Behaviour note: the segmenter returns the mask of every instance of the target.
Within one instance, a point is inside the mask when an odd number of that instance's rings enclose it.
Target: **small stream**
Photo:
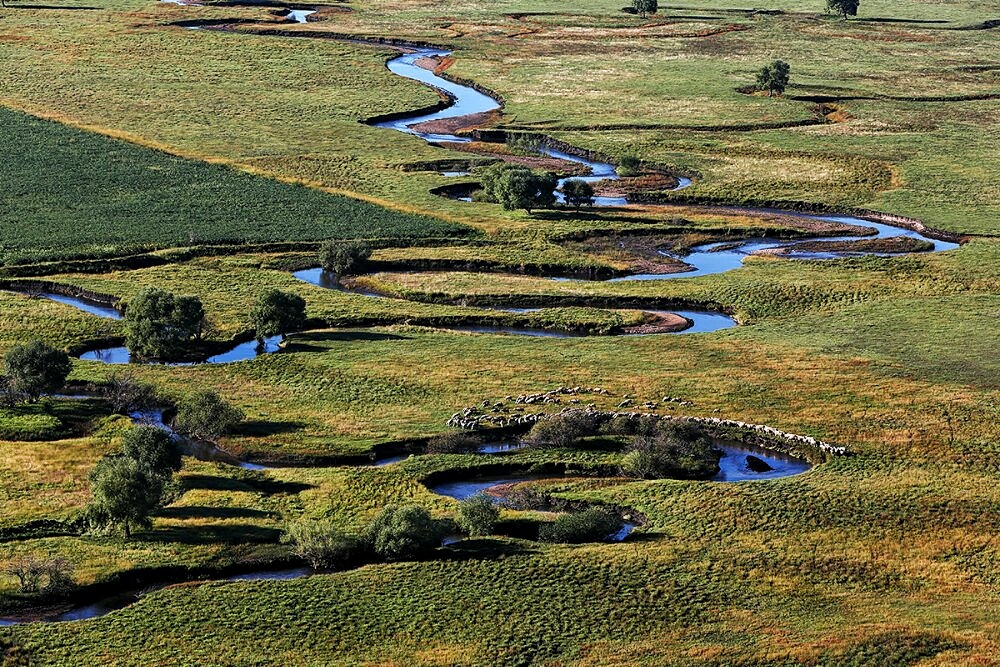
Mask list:
[[[678,310],[671,311],[636,308],[628,308],[662,316],[679,315],[689,320],[693,325],[683,330],[649,334],[620,334],[624,336],[645,336],[649,335],[707,333],[737,326],[736,321],[730,316],[712,311]],[[448,326],[436,325],[435,328],[476,333],[505,334],[550,338],[563,338],[578,337],[584,335],[578,333],[520,327],[510,327],[487,325],[464,325]],[[342,286],[335,278],[317,267],[292,272],[293,276],[299,280],[321,287],[372,298],[404,300],[361,288],[350,288]],[[481,306],[473,306],[480,309],[519,314],[537,312],[545,309],[536,307],[528,308]]]
[[[264,339],[262,347],[256,340],[252,340],[237,344],[224,352],[209,357],[203,361],[181,362],[144,361],[140,363],[180,367],[204,364],[224,364],[253,359],[264,354],[270,354],[279,351],[282,338],[278,335]],[[83,353],[78,357],[82,360],[95,361],[115,365],[133,363],[132,356],[127,347],[121,346],[100,348]]]
[[[875,230],[875,235],[848,235],[832,238],[803,238],[792,240],[762,239],[748,240],[734,247],[718,250],[729,243],[712,243],[697,247],[693,253],[682,257],[671,256],[692,266],[693,271],[677,274],[644,274],[618,278],[614,280],[663,280],[721,273],[739,268],[746,256],[758,251],[783,247],[806,241],[849,241],[873,238],[911,237],[934,243],[933,253],[957,248],[958,244],[930,238],[912,230],[850,216],[802,214],[798,212],[751,209],[760,212],[778,213],[803,219],[838,222]],[[452,53],[447,50],[419,48],[394,58],[387,63],[388,69],[395,74],[420,82],[444,92],[455,102],[446,109],[430,114],[420,114],[374,124],[414,135],[432,143],[469,142],[469,138],[448,134],[423,132],[413,127],[427,121],[451,118],[498,109],[500,105],[496,100],[470,87],[447,80],[417,64],[421,59],[446,57]],[[541,154],[585,166],[591,173],[581,178],[589,182],[619,179],[616,167],[612,164],[582,157],[565,151],[543,146],[536,149]],[[792,252],[785,257],[797,259],[830,259],[852,255],[889,253],[869,253],[833,252],[818,253]],[[629,203],[627,197],[595,197],[594,207],[622,206]],[[690,179],[680,177],[674,191],[693,185]],[[563,201],[561,193],[557,192],[557,201]],[[568,179],[560,179],[559,188]]]

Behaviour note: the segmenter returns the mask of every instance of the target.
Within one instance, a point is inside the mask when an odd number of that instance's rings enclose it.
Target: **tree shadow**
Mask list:
[[[254,487],[251,482],[221,476],[198,474],[185,474],[178,477],[178,482],[184,490],[234,491],[249,492],[254,492]]]
[[[21,9],[48,10],[68,10],[72,11],[83,10],[98,10],[102,9],[101,7],[91,6],[62,6],[50,5],[28,4],[22,4],[9,0],[10,4],[5,8],[12,9],[16,8]]]
[[[436,551],[434,555],[436,560],[455,561],[482,560],[488,560],[504,558],[512,556],[536,553],[535,549],[530,548],[523,544],[487,538],[476,538],[462,540]]]
[[[190,506],[164,507],[157,513],[158,517],[180,519],[234,519],[238,518],[257,519],[270,519],[275,517],[272,513],[251,508],[235,507]]]
[[[137,541],[148,542],[167,542],[192,545],[199,545],[223,543],[230,544],[253,543],[277,543],[281,537],[282,531],[276,528],[271,528],[250,524],[237,524],[235,525],[173,526],[158,527],[141,533],[132,538]]]
[[[335,330],[331,331],[307,332],[289,339],[285,349],[289,349],[297,345],[312,341],[319,342],[348,342],[363,341],[368,342],[396,340],[410,340],[408,336],[396,334],[363,330],[354,330],[348,331]]]
[[[265,495],[296,494],[306,490],[314,488],[314,486],[306,483],[280,481],[261,475],[260,477],[239,479],[212,475],[193,474],[179,476],[180,486],[185,490],[232,491],[258,493]]]
[[[239,435],[248,436],[272,436],[291,433],[301,430],[305,427],[305,423],[297,421],[274,421],[252,420],[242,422],[237,429]]]

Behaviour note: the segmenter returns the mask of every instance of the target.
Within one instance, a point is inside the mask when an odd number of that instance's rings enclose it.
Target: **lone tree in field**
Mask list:
[[[633,9],[642,17],[645,18],[650,14],[655,14],[658,10],[658,0],[633,0],[632,5]]]
[[[124,438],[121,453],[137,462],[150,477],[159,479],[163,483],[169,481],[173,473],[181,469],[181,453],[180,448],[174,438],[164,430],[151,426],[139,426],[127,432]]]
[[[551,207],[555,201],[555,190],[559,179],[552,173],[540,175],[521,165],[514,165],[500,162],[484,169],[480,175],[483,200],[500,204],[506,210],[524,209],[530,214],[533,209]]]
[[[849,16],[857,16],[860,3],[860,0],[827,0],[827,10],[836,12],[841,15],[844,20],[847,20]]]
[[[264,339],[272,336],[281,335],[283,340],[288,333],[302,328],[305,321],[305,300],[300,296],[275,289],[271,289],[261,296],[251,312],[251,317],[256,334],[256,338],[259,343],[263,343]]]
[[[147,527],[151,525],[150,515],[160,504],[164,483],[162,479],[149,473],[139,462],[128,456],[118,455],[101,458],[90,473],[91,501],[88,512],[91,523],[101,527],[121,527],[126,538],[130,538],[133,527]]]
[[[328,240],[322,244],[319,251],[319,260],[323,270],[338,277],[346,275],[355,270],[371,256],[372,248],[367,244],[360,241]]]
[[[757,87],[761,90],[767,90],[770,97],[775,93],[782,94],[788,85],[790,78],[790,65],[786,62],[782,60],[776,60],[771,63],[763,67],[757,75]]]
[[[69,357],[64,351],[58,350],[38,340],[14,346],[4,357],[4,369],[12,390],[27,397],[32,402],[36,401],[42,394],[55,392],[62,388],[71,369],[71,363]]]
[[[228,403],[215,391],[203,391],[192,395],[181,401],[173,425],[176,431],[194,438],[211,439],[224,435],[232,431],[245,417],[242,411]]]
[[[125,331],[126,345],[132,353],[144,358],[166,358],[179,355],[187,344],[200,336],[205,317],[200,299],[193,296],[176,296],[159,288],[146,288],[128,303],[125,316]]]
[[[565,181],[562,187],[563,194],[566,204],[573,206],[578,212],[582,206],[592,206],[594,201],[594,187],[588,182],[581,179],[570,179]]]

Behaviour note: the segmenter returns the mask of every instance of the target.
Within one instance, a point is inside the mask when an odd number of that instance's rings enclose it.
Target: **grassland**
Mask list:
[[[998,104],[997,87],[997,31],[965,29],[999,17],[991,3],[865,0],[861,18],[844,23],[792,0],[762,3],[785,14],[748,14],[751,3],[692,0],[643,22],[604,0],[474,3],[365,0],[329,6],[300,31],[427,40],[457,49],[450,73],[487,84],[506,100],[499,127],[540,132],[617,157],[629,154],[701,175],[673,206],[529,215],[430,195],[445,177],[404,167],[463,155],[357,122],[370,116],[435,103],[435,93],[384,71],[389,50],[335,41],[250,34],[288,30],[272,7],[176,6],[144,0],[111,0],[95,10],[56,0],[51,9],[24,6],[0,9],[0,56],[5,74],[0,113],[0,258],[6,263],[150,252],[157,264],[140,268],[37,265],[47,279],[129,299],[145,285],[201,297],[221,342],[249,332],[248,304],[272,286],[302,295],[316,329],[293,335],[281,352],[230,365],[132,367],[167,402],[210,387],[247,413],[247,423],[219,443],[230,452],[261,461],[369,455],[376,445],[444,433],[449,415],[467,406],[566,385],[608,388],[599,407],[654,401],[658,413],[742,419],[846,445],[853,452],[793,478],[735,484],[570,477],[548,486],[563,498],[633,507],[649,520],[626,544],[565,547],[503,537],[466,541],[418,562],[383,564],[287,582],[221,582],[167,588],[97,620],[0,628],[0,653],[11,643],[37,664],[735,665],[996,665],[1000,654],[1000,454],[998,182]],[[67,523],[88,501],[86,473],[130,425],[99,402],[58,400],[0,410],[0,567],[25,554],[66,557],[80,586],[122,586],[142,572],[178,580],[291,562],[280,531],[295,518],[330,518],[353,535],[386,503],[415,501],[440,518],[454,518],[458,506],[420,483],[430,473],[473,469],[486,461],[474,455],[422,455],[385,467],[322,464],[253,471],[186,458],[172,499],[134,539],[76,533]],[[949,253],[809,262],[757,256],[728,274],[647,282],[557,281],[517,273],[635,270],[636,256],[617,240],[638,237],[678,250],[706,240],[794,232],[787,219],[689,207],[684,198],[737,202],[778,201],[878,208],[975,237]],[[732,310],[743,326],[711,334],[549,339],[464,333],[437,328],[473,322],[607,331],[640,320],[636,304],[708,302]],[[57,303],[0,291],[0,353],[27,337],[70,349],[120,333],[120,326]],[[289,272],[315,263],[311,242],[331,236],[391,237],[360,283],[402,298],[376,299],[308,285]],[[760,65],[779,56],[793,63],[793,85],[782,98],[739,93]],[[512,463],[613,464],[615,454],[553,449],[510,455]],[[40,601],[0,574],[0,610],[23,610]],[[230,32],[183,30],[172,21],[253,19]],[[109,366],[79,361],[70,378],[76,385],[106,380]],[[487,305],[548,306],[537,314],[499,313]],[[821,123],[813,107],[819,95],[838,107]],[[505,510],[505,518],[547,518]]]

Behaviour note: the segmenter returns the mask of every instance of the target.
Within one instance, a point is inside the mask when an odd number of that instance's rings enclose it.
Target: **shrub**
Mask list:
[[[628,475],[644,479],[674,478],[687,479],[700,479],[712,476],[718,469],[719,452],[714,449],[712,441],[693,425],[674,422],[660,422],[651,433],[636,436],[621,462],[622,472]]]
[[[619,176],[626,177],[631,177],[639,175],[643,169],[639,157],[628,155],[621,158],[617,167],[616,170]]]
[[[461,502],[459,509],[459,518],[458,523],[461,528],[471,536],[484,536],[492,534],[499,519],[500,513],[499,509],[490,497],[482,493],[477,494]]]
[[[435,436],[429,439],[426,449],[427,453],[432,454],[457,454],[474,452],[477,447],[477,440],[469,434],[459,431],[455,431]]]
[[[130,414],[131,412],[148,408],[155,400],[155,388],[150,384],[139,381],[131,371],[119,371],[115,370],[109,377],[101,392],[111,405],[113,411],[118,414]]]
[[[439,546],[444,532],[439,524],[433,520],[427,510],[417,505],[391,505],[384,508],[369,526],[365,534],[365,542],[375,554],[386,560],[400,560],[417,557]]]
[[[69,357],[64,351],[56,349],[38,340],[16,345],[8,351],[4,358],[4,367],[8,382],[7,393],[22,394],[32,401],[37,400],[42,394],[56,392],[65,385],[65,381],[71,370],[71,363]]]
[[[309,563],[315,569],[342,569],[361,558],[362,544],[358,539],[343,533],[329,518],[320,520],[304,520],[292,523],[287,528],[282,540],[293,545],[294,552]]]
[[[600,508],[590,508],[584,511],[560,515],[554,522],[543,524],[539,530],[539,539],[544,542],[577,544],[586,542],[603,541],[621,530],[623,523],[621,519],[613,514]]]
[[[177,432],[199,439],[211,439],[230,433],[245,417],[244,413],[224,400],[217,392],[209,390],[193,394],[181,401],[178,406],[178,412],[172,424]]]
[[[74,586],[73,575],[73,566],[69,561],[61,557],[44,559],[31,555],[22,555],[15,558],[6,568],[7,573],[18,580],[18,591],[23,594],[31,594],[41,592],[62,592]]]
[[[125,333],[126,345],[133,354],[146,358],[168,358],[180,355],[189,342],[201,336],[205,315],[200,299],[194,296],[176,296],[159,288],[146,288],[128,303],[125,315]]]
[[[319,251],[319,259],[322,269],[339,277],[350,273],[355,270],[371,256],[372,250],[368,244],[360,241],[347,241],[329,240],[322,244]]]
[[[570,447],[578,440],[583,437],[597,432],[600,426],[600,416],[583,411],[576,411],[551,416],[543,419],[535,424],[523,440],[527,444],[534,447]]]

